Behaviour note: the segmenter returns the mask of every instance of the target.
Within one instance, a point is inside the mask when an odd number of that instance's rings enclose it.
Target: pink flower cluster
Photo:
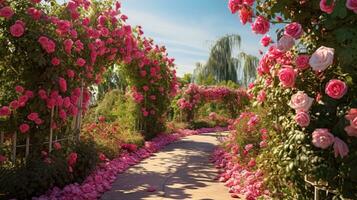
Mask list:
[[[183,91],[183,98],[179,99],[177,103],[181,109],[194,110],[199,103],[204,102],[222,101],[227,98],[232,97],[231,101],[236,101],[238,105],[239,104],[241,99],[243,96],[247,96],[247,94],[244,90],[240,89],[234,90],[226,87],[216,86],[209,87],[203,86],[199,86],[195,84],[189,84],[186,90]]]
[[[84,180],[82,184],[76,183],[65,186],[63,189],[56,187],[48,191],[46,194],[39,197],[33,198],[33,200],[70,200],[74,199],[79,200],[94,200],[99,198],[105,192],[111,189],[111,184],[115,181],[118,174],[126,171],[129,167],[138,163],[142,160],[149,157],[167,145],[178,140],[183,137],[193,135],[210,132],[225,131],[228,129],[218,127],[216,128],[206,128],[195,130],[180,130],[176,133],[172,134],[164,134],[157,137],[150,141],[147,141],[143,147],[132,152],[125,153],[110,161],[100,164],[94,172]]]
[[[27,30],[26,24],[32,24],[35,20],[37,24],[48,24],[51,28],[45,26],[41,27],[41,35],[36,40],[44,58],[48,58],[48,63],[56,67],[51,69],[51,73],[43,76],[49,77],[48,82],[39,84],[39,88],[33,88],[8,105],[3,105],[0,109],[0,116],[10,116],[16,109],[25,108],[20,112],[26,112],[25,106],[38,108],[39,115],[48,116],[51,109],[58,108],[58,116],[55,116],[55,121],[52,125],[47,118],[28,121],[24,119],[19,128],[23,134],[40,125],[56,128],[60,127],[60,124],[66,125],[68,117],[75,116],[81,110],[86,110],[90,97],[88,86],[100,83],[107,67],[117,60],[122,60],[125,64],[138,63],[133,70],[133,77],[137,74],[142,77],[143,86],[137,87],[133,94],[135,101],[142,106],[144,117],[149,115],[160,117],[161,113],[155,110],[160,102],[155,100],[160,96],[167,98],[176,94],[178,85],[173,63],[174,59],[168,58],[165,48],[154,44],[152,40],[142,37],[143,32],[140,27],[135,30],[129,25],[122,23],[128,18],[120,12],[120,3],[116,3],[113,7],[108,6],[106,11],[98,12],[97,19],[90,19],[81,14],[90,9],[91,2],[87,0],[72,0],[64,5],[64,14],[60,17],[47,15],[42,11],[41,0],[32,0],[37,3],[29,4],[25,13],[15,13],[11,7],[0,4],[0,17],[16,22],[8,29],[14,40],[26,36],[27,32],[38,32],[39,30]],[[83,85],[83,107],[79,108],[78,104],[81,98],[81,89],[79,85]],[[20,17],[24,15],[30,17]],[[161,56],[151,56],[155,54]],[[42,105],[31,106],[34,104]]]
[[[329,5],[327,0],[320,0],[320,7],[321,11],[322,11],[328,14],[332,14],[336,5],[336,0],[331,0]],[[346,3],[346,7],[350,10],[357,14],[357,0],[347,0]]]
[[[256,161],[252,160],[246,165],[242,163],[236,162],[233,155],[220,148],[218,148],[213,152],[211,160],[219,170],[221,168],[221,172],[219,176],[219,181],[225,183],[225,186],[229,187],[229,191],[233,198],[239,198],[243,196],[248,200],[254,200],[258,198],[258,197],[267,196],[270,194],[268,190],[265,190],[263,182],[264,176],[263,172],[260,170],[253,170]]]

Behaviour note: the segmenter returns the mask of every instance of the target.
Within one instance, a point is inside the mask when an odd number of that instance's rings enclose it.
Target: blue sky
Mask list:
[[[192,73],[196,62],[205,62],[208,57],[210,48],[214,42],[218,38],[227,34],[239,34],[242,38],[242,50],[250,54],[258,56],[258,50],[263,49],[259,42],[262,35],[255,35],[251,30],[249,24],[242,26],[237,15],[232,15],[227,6],[227,0],[121,0],[122,4],[122,12],[129,17],[128,23],[132,25],[142,25],[145,36],[152,37],[157,44],[166,46],[170,57],[176,58],[177,72],[180,77],[185,73]],[[271,30],[270,36],[276,35]]]

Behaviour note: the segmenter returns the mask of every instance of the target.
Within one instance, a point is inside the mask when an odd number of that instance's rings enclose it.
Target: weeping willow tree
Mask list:
[[[209,78],[207,77],[214,76],[215,81],[219,82],[226,81],[233,81],[233,82],[246,85],[255,78],[256,74],[256,68],[258,64],[258,58],[240,51],[241,43],[241,37],[236,34],[231,35],[227,35],[221,38],[215,43],[211,49],[210,53],[209,58],[206,64],[198,63],[196,64],[196,68],[194,72],[194,76],[195,82],[199,82],[197,79],[204,77]]]

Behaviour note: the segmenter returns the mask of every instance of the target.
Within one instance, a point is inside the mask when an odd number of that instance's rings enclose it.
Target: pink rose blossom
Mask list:
[[[68,79],[69,78],[73,78],[75,76],[75,72],[72,70],[68,69],[67,72]]]
[[[73,152],[71,152],[67,158],[67,162],[69,166],[74,166],[76,164],[78,156],[77,153]]]
[[[265,34],[269,31],[270,25],[269,21],[262,16],[258,16],[254,22],[251,27],[252,27],[253,32],[257,34]]]
[[[312,134],[312,142],[314,145],[315,146],[322,149],[326,149],[333,144],[335,139],[333,135],[327,130],[329,129],[325,129],[319,128],[321,129],[316,129]]]
[[[240,8],[242,4],[242,0],[229,0],[228,6],[232,14],[235,14]]]
[[[282,52],[285,52],[290,50],[295,44],[294,38],[290,36],[286,35],[282,36],[279,40],[277,44],[277,48]]]
[[[292,37],[295,39],[299,39],[303,33],[302,27],[301,24],[294,22],[292,23],[291,23],[285,26],[285,29],[284,34]]]
[[[263,90],[261,90],[258,95],[257,98],[258,102],[263,103],[265,101],[266,97],[266,92]]]
[[[21,86],[20,87],[19,85],[15,87],[15,91],[21,94],[26,90]]]
[[[23,22],[19,20],[17,20],[14,25],[13,24],[10,28],[10,32],[12,36],[16,37],[20,37],[24,34],[25,30],[25,26],[24,22]]]
[[[71,52],[74,42],[70,39],[66,39],[63,43],[65,51],[67,54],[71,54]]]
[[[60,143],[59,142],[55,142],[54,141],[53,146],[55,150],[60,150],[62,148]]]
[[[239,11],[240,20],[243,25],[244,25],[248,22],[252,22],[252,18],[253,12],[251,9],[244,7],[242,7]]]
[[[82,58],[78,58],[76,62],[76,63],[79,67],[83,67],[86,63],[86,61]]]
[[[52,65],[56,66],[60,65],[61,62],[60,59],[59,59],[56,57],[54,57],[54,59],[53,57],[51,61]]]
[[[307,112],[310,108],[314,99],[308,96],[308,95],[301,91],[300,91],[293,95],[292,95],[291,99],[289,103],[289,106],[294,109],[298,112],[303,111],[303,112]]]
[[[3,17],[7,19],[10,19],[14,14],[13,9],[12,11],[11,7],[7,6],[0,9],[0,17]]]
[[[39,118],[39,117],[38,113],[34,112],[32,113],[30,113],[27,117],[29,120],[34,121]]]
[[[283,68],[279,70],[278,76],[281,84],[285,87],[294,87],[295,83],[295,80],[297,75],[294,69],[290,66],[284,66]]]
[[[346,83],[340,80],[335,79],[331,79],[327,84],[325,88],[325,93],[330,97],[334,99],[341,99],[347,92],[347,87]]]
[[[314,52],[310,58],[309,63],[313,70],[316,71],[323,71],[327,68],[333,64],[334,56],[334,50],[335,49],[322,46]]]
[[[307,69],[309,66],[309,61],[310,57],[307,55],[300,55],[296,58],[295,63],[297,68],[301,70]]]
[[[261,40],[260,43],[263,45],[261,46],[267,47],[272,41],[271,37],[269,35],[265,35]]]
[[[262,141],[261,141],[259,145],[261,147],[259,148],[264,148],[268,146],[268,143],[264,140]]]
[[[31,7],[27,9],[27,13],[35,20],[39,20],[40,19],[42,14],[41,11],[40,11],[35,8]]]
[[[58,82],[60,89],[61,92],[66,92],[67,90],[67,83],[65,79],[61,77],[60,77],[58,81]]]
[[[352,136],[357,137],[357,108],[351,108],[348,113],[345,117],[348,121],[349,120],[350,125],[345,127],[345,130],[349,136]]]
[[[38,41],[43,49],[48,53],[52,53],[55,52],[56,44],[51,40],[44,36],[41,36],[38,40]]]
[[[295,117],[295,120],[299,126],[303,127],[307,127],[310,123],[310,117],[308,113],[304,112],[298,112]]]
[[[8,106],[3,106],[2,108],[1,106],[0,112],[0,116],[10,116],[11,115],[11,111]]]
[[[346,7],[351,10],[355,13],[357,14],[357,0],[347,0],[346,3]]]
[[[331,14],[333,11],[335,6],[335,2],[334,1],[336,0],[331,0],[331,4],[329,5],[327,5],[327,0],[320,0],[320,7],[321,11],[325,12],[329,14]]]
[[[339,155],[342,159],[343,158],[348,155],[349,151],[349,149],[346,143],[337,137],[335,137],[334,142],[334,146],[333,144],[335,158],[337,158]]]
[[[23,133],[27,133],[29,131],[30,127],[28,124],[24,123],[20,125],[19,128],[20,132]]]

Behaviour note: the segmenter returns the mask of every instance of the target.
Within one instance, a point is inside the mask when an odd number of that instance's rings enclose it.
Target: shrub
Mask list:
[[[21,163],[15,167],[4,166],[0,167],[0,190],[3,195],[0,198],[9,199],[13,198],[22,199],[30,199],[34,196],[38,196],[44,193],[49,189],[56,186],[59,187],[63,187],[68,184],[74,182],[80,183],[82,181],[93,171],[97,164],[98,160],[98,154],[95,143],[92,141],[88,140],[71,145],[73,146],[69,149],[62,148],[54,151],[50,154],[46,152],[37,153],[35,152],[29,155],[25,162]],[[73,167],[72,172],[69,171],[68,156],[71,152],[75,152],[77,156],[76,162]]]

